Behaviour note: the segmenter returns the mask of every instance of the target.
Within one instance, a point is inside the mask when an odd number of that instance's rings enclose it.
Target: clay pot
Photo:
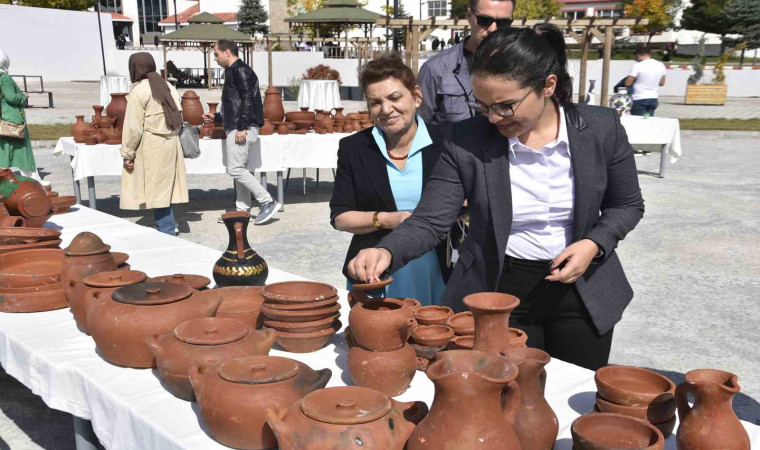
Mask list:
[[[321,126],[322,125],[317,125],[314,130],[318,134],[323,135],[328,133],[327,129]]]
[[[297,333],[308,333],[332,328],[340,316],[340,314],[338,313],[326,318],[313,321],[303,322],[284,322],[269,320],[264,321],[265,326],[279,331]]]
[[[239,449],[265,449],[276,448],[278,444],[274,434],[266,422],[265,409],[281,410],[288,407],[312,391],[323,388],[331,378],[331,372],[328,368],[316,372],[304,364],[286,358],[270,356],[250,356],[231,359],[216,368],[206,366],[199,368],[195,365],[190,369],[189,374],[203,421],[214,439],[224,445]]]
[[[103,358],[115,365],[126,367],[143,368],[156,367],[154,357],[146,342],[148,336],[154,334],[162,334],[172,330],[182,323],[192,319],[213,316],[222,299],[212,290],[195,291],[181,284],[153,282],[144,282],[119,288],[113,292],[110,300],[93,304],[88,308],[87,326]]]
[[[113,125],[114,128],[122,129],[126,112],[127,104],[126,97],[129,93],[111,93],[111,101],[106,108],[106,113],[108,116],[116,119]]]
[[[342,325],[340,321],[336,321],[332,326],[318,331],[304,332],[299,331],[295,332],[276,331],[276,342],[286,351],[293,353],[308,353],[316,351],[326,346]]]
[[[358,132],[362,130],[363,128],[361,125],[361,121],[356,119],[351,121],[352,131],[354,132]]]
[[[425,306],[417,308],[414,312],[414,317],[420,325],[445,325],[446,321],[453,315],[453,311],[449,307],[433,305]]]
[[[201,290],[206,288],[210,284],[211,280],[205,276],[192,274],[184,274],[180,273],[176,274],[153,277],[146,281],[176,283],[186,285],[192,289]]]
[[[520,443],[512,428],[515,415],[520,405],[520,390],[515,380],[518,374],[517,366],[504,357],[492,352],[461,350],[454,350],[439,353],[436,361],[430,364],[426,373],[435,385],[435,395],[430,411],[413,432],[407,444],[408,450],[449,448],[454,442],[458,448],[475,449],[521,449]]]
[[[159,375],[166,389],[175,396],[183,400],[194,401],[195,397],[188,373],[192,366],[207,366],[216,367],[228,360],[233,358],[249,356],[266,356],[274,343],[275,334],[273,330],[255,331],[235,319],[215,317],[207,317],[191,320],[180,324],[173,330],[161,335],[148,335],[147,344],[155,356]]]
[[[740,391],[737,375],[724,371],[711,369],[699,369],[685,373],[685,381],[676,388],[676,399],[680,423],[677,432],[677,446],[679,450],[701,450],[714,449],[747,450],[751,449],[748,435],[732,408],[733,397]],[[690,408],[687,397],[690,392],[694,397],[694,405]]]
[[[3,200],[4,196],[0,195],[0,227],[6,228],[14,228],[23,227],[25,223],[24,218],[17,216],[11,216],[5,206]],[[0,243],[0,245],[5,245],[3,244]]]
[[[261,136],[270,135],[274,134],[275,130],[275,128],[271,121],[265,119],[264,121],[264,125],[259,129],[259,135]]]
[[[85,131],[91,127],[86,123],[84,121],[84,115],[76,115],[76,122],[72,126],[71,133],[76,143],[84,143],[85,139]]]
[[[421,325],[414,327],[411,331],[411,337],[416,343],[424,346],[435,347],[445,347],[449,340],[454,337],[454,331],[446,325]]]
[[[260,309],[264,299],[260,296],[258,287],[254,286],[230,286],[216,289],[218,295],[222,298],[222,302],[215,314],[216,317],[225,317],[235,319],[254,329],[261,328],[263,322],[263,318],[260,313]]]
[[[250,213],[246,211],[226,212],[222,217],[228,232],[228,246],[226,251],[215,264],[213,268],[213,275],[215,283],[220,287],[237,285],[252,286],[264,285],[269,273],[266,261],[251,248],[247,239],[247,230],[250,220]]]
[[[319,301],[332,298],[337,296],[337,289],[329,284],[309,281],[288,281],[275,283],[260,287],[259,293],[267,302],[278,303],[295,303]]]
[[[606,366],[597,370],[594,377],[599,394],[608,401],[619,405],[630,406],[647,406],[671,401],[674,397],[675,391],[675,385],[670,379],[651,370],[636,367],[622,366]]]
[[[104,129],[113,127],[116,118],[106,116],[102,114],[104,107],[100,105],[94,105],[93,108],[95,112],[95,115],[93,119],[93,123],[99,128]]]
[[[83,279],[83,285],[81,288],[74,290],[74,294],[69,302],[69,306],[78,328],[81,332],[90,335],[87,320],[88,312],[94,304],[109,301],[113,292],[118,288],[145,281],[148,276],[144,273],[139,271],[123,270],[117,270],[108,272],[101,272],[87,277]]]
[[[4,227],[0,226],[0,245],[12,245],[48,241],[60,238],[61,232],[57,230],[49,228],[12,227]]]
[[[182,96],[181,101],[181,105],[183,120],[195,126],[203,125],[203,116],[204,112],[200,98],[194,91],[188,89]]]
[[[315,120],[318,122],[325,118],[325,117],[329,117],[332,115],[328,112],[327,114],[324,110],[319,109],[315,109]]]
[[[499,352],[504,350],[508,351],[510,346],[509,323],[509,317],[512,310],[518,306],[520,302],[518,298],[508,294],[488,292],[467,295],[463,301],[472,312],[475,323],[474,344],[474,349],[479,350]]]
[[[61,283],[38,286],[21,288],[0,288],[0,312],[11,313],[27,313],[48,311],[65,308],[67,304]]]
[[[43,224],[54,212],[50,199],[45,190],[39,182],[31,178],[21,176],[16,177],[10,169],[2,168],[0,171],[0,190],[3,196],[2,202],[10,215],[23,217],[26,221],[26,225],[35,227],[40,226],[35,219],[42,219]]]
[[[472,350],[473,346],[474,339],[474,335],[464,335],[462,336],[456,336],[450,340],[446,347],[450,350]]]
[[[305,310],[282,310],[269,308],[266,303],[261,307],[261,311],[267,319],[276,321],[289,322],[308,322],[323,319],[334,315],[340,310],[340,304],[335,304],[331,306],[320,308]]]
[[[110,246],[105,244],[96,234],[88,232],[83,232],[76,235],[69,246],[64,251],[64,257],[61,275],[61,279],[66,296],[70,303],[75,295],[82,295],[81,291],[85,277],[102,272],[108,272],[117,270],[116,264],[110,253]]]
[[[5,253],[0,256],[0,266],[2,270],[0,274],[0,288],[30,288],[49,285],[56,285],[61,288],[61,275],[63,256],[63,251],[59,249],[32,249]]]
[[[324,128],[327,132],[328,133],[332,133],[335,131],[334,128],[334,120],[331,116],[326,116],[317,122],[319,127]]]
[[[359,448],[395,450],[403,448],[416,423],[427,413],[427,407],[421,402],[398,402],[380,393],[367,388],[352,386],[343,386],[323,389],[311,393],[287,408],[271,408],[266,411],[267,422],[276,435],[278,444],[280,450],[323,450]]]
[[[263,104],[263,110],[264,118],[272,122],[282,122],[285,115],[280,92],[277,88],[271,86],[266,89]]]
[[[669,421],[676,415],[676,403],[675,398],[669,401],[657,404],[653,404],[648,406],[625,406],[615,404],[606,400],[597,393],[596,396],[596,406],[599,411],[626,415],[647,421],[655,425]]]
[[[423,358],[422,358],[418,356],[417,361],[417,370],[420,371],[425,372],[429,366],[431,360]]]
[[[304,132],[308,132],[311,129],[315,122],[312,120],[308,120],[304,121],[293,121],[293,122],[296,126],[296,130],[294,130],[294,133]]]
[[[515,416],[513,428],[523,449],[551,449],[556,441],[559,428],[558,420],[556,415],[544,397],[546,378],[545,366],[550,362],[551,358],[548,353],[541,350],[526,347],[511,349],[509,359],[517,365],[519,370],[516,381],[520,389],[521,397],[521,403]]]
[[[315,120],[315,113],[307,110],[308,111],[297,111],[289,112],[285,114],[285,121],[296,123],[301,122],[306,122],[313,123]]]
[[[109,128],[98,128],[99,143],[104,143],[110,145],[117,145],[121,144],[122,133],[121,129]],[[103,141],[100,142],[101,136]]]
[[[428,360],[434,359],[437,353],[446,349],[446,345],[440,346],[428,346],[419,344],[415,342],[409,343],[415,351],[418,358],[422,358]]]
[[[591,413],[578,418],[572,423],[571,430],[573,445],[573,449],[580,450],[632,449],[651,450],[664,450],[664,437],[660,431],[645,421],[622,415],[606,413]]]
[[[335,111],[334,118],[337,121],[345,121],[346,117],[343,113],[344,107],[339,107],[341,108],[334,108]]]
[[[466,311],[454,315],[448,318],[445,324],[452,329],[456,335],[460,336],[469,335],[474,335],[474,319],[471,311]]]
[[[268,309],[285,310],[312,310],[327,307],[331,307],[338,303],[338,297],[336,296],[323,300],[308,302],[301,302],[279,303],[267,302],[266,305]]]
[[[86,145],[94,145],[98,144],[98,142],[97,135],[95,130],[91,128],[88,129],[84,131],[85,135],[84,142]]]
[[[62,214],[70,212],[70,207],[76,204],[76,196],[59,196],[57,197],[51,197],[51,203],[55,211],[54,214]]]
[[[351,378],[355,385],[373,389],[390,396],[398,396],[407,390],[416,372],[417,364],[417,356],[414,350],[408,343],[399,349],[390,351],[370,351],[357,346],[350,347],[348,355],[348,367]]]
[[[385,298],[372,301],[358,302],[353,306],[349,315],[349,324],[355,343],[365,349],[375,351],[390,351],[402,348],[408,339],[411,327],[415,325],[412,308],[406,307],[400,300]]]
[[[129,258],[129,255],[125,253],[119,252],[111,252],[112,258],[113,256],[114,261],[118,268],[122,268],[125,265]]]
[[[291,130],[295,130],[296,129],[296,125],[290,122],[282,122],[277,126],[277,130],[278,134],[285,135],[290,134]]]

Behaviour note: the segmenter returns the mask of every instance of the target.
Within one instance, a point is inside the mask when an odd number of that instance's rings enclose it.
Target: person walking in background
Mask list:
[[[645,115],[654,116],[655,111],[658,106],[658,88],[666,83],[666,68],[661,62],[651,58],[649,49],[641,47],[635,51],[635,57],[636,61],[624,83],[626,87],[633,86],[633,105],[631,109],[631,114],[641,116]]]
[[[178,135],[182,122],[179,96],[175,88],[164,80],[156,71],[155,61],[148,52],[140,52],[129,56],[129,71],[132,84],[127,100],[127,105],[122,134],[121,155],[123,159],[123,169],[121,187],[120,208],[130,210],[153,209],[157,229],[165,234],[178,235],[172,204],[189,202],[183,153]]]
[[[253,220],[254,224],[259,225],[269,222],[281,206],[250,172],[247,166],[251,146],[258,138],[259,129],[263,124],[263,108],[258,79],[251,67],[239,58],[237,44],[229,40],[220,40],[215,44],[214,52],[217,63],[225,69],[225,79],[222,94],[222,111],[216,115],[204,114],[205,122],[223,122],[226,138],[224,149],[225,162],[228,174],[234,179],[237,193],[236,204],[237,211],[249,211],[251,207],[251,193],[260,204],[259,214]]]

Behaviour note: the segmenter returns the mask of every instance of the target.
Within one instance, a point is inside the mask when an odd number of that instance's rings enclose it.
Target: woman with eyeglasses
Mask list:
[[[609,108],[573,105],[562,32],[554,26],[542,24],[533,29],[500,30],[488,36],[477,49],[472,62],[473,108],[482,114],[451,126],[451,136],[413,214],[374,248],[361,251],[348,265],[348,273],[357,280],[376,280],[432,248],[450,228],[464,199],[469,200],[470,230],[459,249],[459,258],[441,302],[458,311],[466,310],[462,297],[475,292],[496,291],[517,296],[521,302],[511,315],[510,324],[527,332],[529,346],[542,349],[557,358],[594,370],[607,364],[614,327],[634,295],[614,248],[637,225],[644,211],[633,152],[616,112]]]

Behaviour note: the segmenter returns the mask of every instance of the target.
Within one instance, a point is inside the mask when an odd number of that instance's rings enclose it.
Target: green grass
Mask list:
[[[72,124],[61,124],[45,125],[29,124],[29,131],[31,140],[58,140],[60,137],[71,136],[71,128]]]

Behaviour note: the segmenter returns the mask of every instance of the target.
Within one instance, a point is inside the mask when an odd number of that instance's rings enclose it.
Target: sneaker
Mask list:
[[[261,203],[259,213],[253,220],[255,225],[261,225],[266,223],[270,221],[281,206],[281,204],[275,200],[273,200],[267,203]]]

